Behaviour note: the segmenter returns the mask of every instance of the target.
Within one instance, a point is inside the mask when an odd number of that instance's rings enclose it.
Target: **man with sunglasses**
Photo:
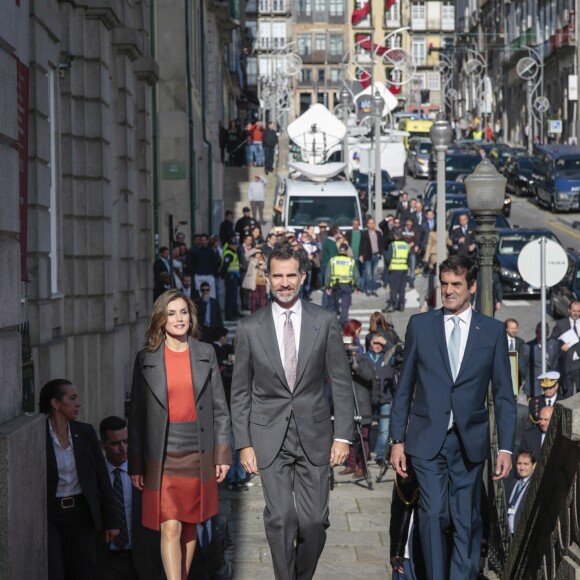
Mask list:
[[[223,321],[221,311],[218,300],[211,297],[210,285],[205,282],[200,285],[200,297],[196,302],[198,320],[202,335],[200,340],[211,344],[214,334],[214,329],[223,327]]]

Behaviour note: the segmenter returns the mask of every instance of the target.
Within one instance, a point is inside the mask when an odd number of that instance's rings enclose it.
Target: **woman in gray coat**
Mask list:
[[[161,555],[168,580],[181,580],[189,571],[195,547],[197,524],[215,515],[218,510],[217,483],[223,481],[231,462],[230,433],[230,419],[214,349],[196,340],[198,329],[195,304],[178,290],[168,290],[156,300],[146,336],[146,347],[138,353],[135,361],[129,418],[129,470],[134,486],[143,491],[143,526],[161,531]]]

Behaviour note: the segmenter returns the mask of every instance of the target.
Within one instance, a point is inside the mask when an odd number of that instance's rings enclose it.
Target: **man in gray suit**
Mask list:
[[[235,341],[236,359],[232,381],[231,407],[235,440],[244,469],[249,473],[260,474],[266,503],[264,518],[266,533],[271,549],[276,580],[312,579],[325,543],[328,525],[329,467],[344,463],[348,455],[348,444],[354,433],[354,415],[351,376],[339,326],[334,313],[298,298],[298,294],[305,277],[305,265],[301,263],[299,255],[288,248],[272,251],[268,261],[267,276],[274,303],[240,322]],[[326,375],[331,383],[334,407],[334,435],[324,386]]]

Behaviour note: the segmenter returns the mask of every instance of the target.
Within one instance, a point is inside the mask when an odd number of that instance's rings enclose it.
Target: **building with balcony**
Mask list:
[[[528,135],[547,141],[548,120],[552,118],[562,120],[563,134],[550,136],[565,141],[576,135],[577,103],[568,98],[569,75],[575,75],[574,55],[576,48],[575,17],[575,0],[515,0],[508,2],[501,0],[457,0],[456,68],[461,71],[468,56],[466,49],[470,48],[479,52],[485,59],[491,87],[492,101],[490,123],[498,119],[503,122],[505,139],[520,144],[527,143]],[[543,88],[534,93],[533,100],[543,95],[550,101],[550,108],[543,116],[543,124],[533,120],[528,130],[528,90],[530,83],[518,75],[517,62],[530,54],[526,47],[533,48],[543,62],[544,81]],[[475,88],[466,75],[462,75],[460,115],[477,114],[479,107]],[[539,78],[539,74],[530,84],[535,85]]]
[[[246,4],[245,33],[244,40],[248,52],[247,65],[247,72],[248,92],[258,105],[254,113],[246,115],[246,120],[254,120],[258,115],[262,115],[265,122],[275,118],[279,122],[284,119],[284,112],[279,109],[279,97],[284,88],[284,84],[288,77],[285,65],[284,53],[292,50],[292,0],[249,0]]]

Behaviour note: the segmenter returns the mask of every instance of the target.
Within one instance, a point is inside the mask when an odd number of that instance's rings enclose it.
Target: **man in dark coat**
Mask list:
[[[237,221],[234,228],[236,233],[243,239],[243,237],[247,232],[251,232],[252,229],[256,226],[257,222],[251,216],[251,209],[248,207],[244,207],[242,211],[243,211],[243,216],[239,219]]]
[[[226,210],[225,215],[225,219],[221,222],[219,232],[219,237],[223,247],[236,235],[233,222],[234,218],[234,213],[230,210]]]
[[[553,413],[554,407],[550,406],[546,406],[541,409],[539,413],[539,420],[537,425],[533,425],[525,430],[520,444],[520,448],[532,451],[536,458],[539,458],[541,450],[550,421]]]
[[[457,255],[464,256],[472,258],[476,256],[477,252],[477,248],[475,240],[475,232],[469,225],[469,217],[467,213],[459,215],[459,224],[453,228],[450,236],[452,244],[451,253]]]
[[[562,389],[564,397],[570,397],[580,390],[580,342],[573,343],[560,341],[560,359],[559,370],[562,376]],[[580,333],[580,300],[572,300],[569,306],[568,313],[568,317],[558,321],[555,326],[552,333],[552,338],[557,339],[566,332],[571,331],[578,337]]]
[[[275,155],[275,149],[278,143],[278,136],[276,132],[276,124],[271,120],[263,133],[263,143],[265,159],[265,173],[267,174],[273,172],[273,168]]]
[[[217,514],[208,521],[198,524],[198,538],[190,571],[188,576],[188,580],[231,580],[234,576],[234,546],[229,529],[227,517],[221,514]]]
[[[560,374],[556,371],[549,371],[538,377],[541,386],[543,390],[543,394],[537,397],[531,398],[529,402],[529,415],[530,421],[534,424],[539,424],[540,414],[541,410],[547,406],[552,407],[555,405],[556,401],[562,398],[558,393]]]
[[[221,310],[218,300],[210,296],[210,287],[208,283],[203,282],[200,287],[200,291],[201,297],[196,301],[198,322],[202,332],[201,340],[210,344],[213,342],[215,329],[223,327],[223,322]]]
[[[376,229],[375,220],[369,216],[366,226],[366,229],[361,235],[358,259],[364,266],[363,288],[368,296],[370,295],[377,296],[375,275],[377,267],[383,252],[383,237],[381,232]]]
[[[542,372],[541,337],[541,322],[536,325],[536,336],[534,340],[526,343],[524,351],[525,355],[522,365],[525,370],[525,375],[524,390],[528,397],[537,397],[542,394],[542,390],[539,378]],[[550,337],[546,342],[546,371],[556,371],[558,367],[559,348],[558,341]],[[549,333],[549,328],[546,323],[546,337]]]

